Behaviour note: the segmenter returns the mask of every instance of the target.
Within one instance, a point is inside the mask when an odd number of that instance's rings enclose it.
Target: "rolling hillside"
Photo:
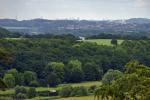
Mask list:
[[[148,32],[149,34],[150,28],[150,19],[138,18],[131,18],[133,19],[121,20],[96,20],[98,21],[92,20],[52,20],[42,19],[24,20],[20,21],[13,19],[0,19],[0,26],[5,28],[9,30],[9,31],[22,32],[32,34],[48,33],[51,34],[72,34],[78,36],[84,36],[95,35],[101,33],[107,33],[122,34],[126,34],[139,33],[143,34]]]

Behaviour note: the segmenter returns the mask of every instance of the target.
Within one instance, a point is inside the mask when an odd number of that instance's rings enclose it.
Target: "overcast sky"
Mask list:
[[[150,18],[150,0],[0,0],[0,18],[16,18],[16,16],[17,16],[19,20],[28,19],[38,18],[53,19],[75,18],[86,19],[120,19],[135,18],[139,17],[146,18]]]

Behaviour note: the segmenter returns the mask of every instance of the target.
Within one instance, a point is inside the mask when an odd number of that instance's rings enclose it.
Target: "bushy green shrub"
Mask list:
[[[36,89],[32,87],[28,89],[27,94],[28,98],[32,98],[36,96]]]
[[[65,86],[60,90],[59,95],[62,97],[69,97],[71,94],[73,87],[69,86]]]
[[[70,96],[74,97],[75,96],[79,96],[78,93],[79,87],[76,87],[72,89]]]
[[[27,99],[27,95],[22,93],[18,93],[16,96],[17,100],[20,99],[18,100],[22,99],[25,100],[23,99]]]
[[[88,89],[86,87],[80,86],[82,87],[75,87],[73,88],[70,96],[87,96],[88,94]]]
[[[60,90],[59,95],[62,97],[68,97],[73,96],[71,97],[76,96],[87,96],[88,94],[88,89],[87,88],[82,86],[83,87],[74,87],[74,88],[70,86],[66,86],[64,87]]]
[[[16,86],[15,89],[15,93],[16,95],[20,93],[26,94],[27,93],[27,89],[23,86]]]
[[[79,89],[77,93],[78,96],[87,96],[88,94],[88,89],[85,87],[81,86],[80,88],[79,86]]]
[[[95,85],[91,85],[93,86],[90,86],[88,90],[90,93],[94,93],[95,89],[96,91],[97,86]]]
[[[38,87],[39,85],[39,83],[35,80],[33,81],[31,81],[29,85],[29,86],[34,87]]]
[[[8,87],[12,88],[15,87],[15,77],[11,74],[5,74],[3,79],[4,81],[8,86]]]

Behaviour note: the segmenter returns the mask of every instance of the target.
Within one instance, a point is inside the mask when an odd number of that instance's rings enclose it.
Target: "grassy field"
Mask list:
[[[4,95],[7,94],[14,94],[15,90],[14,92],[14,89],[8,89],[4,91],[0,90],[0,94]]]
[[[7,40],[22,40],[27,38],[4,38]]]
[[[95,85],[96,86],[100,86],[101,84],[101,82],[99,81],[90,81],[92,82],[87,82],[77,83],[63,84],[59,85],[55,88],[51,88],[50,86],[50,88],[44,87],[37,87],[36,90],[37,92],[41,92],[55,89],[59,90],[59,89],[65,85],[69,85],[73,87],[78,87],[82,86],[89,87]],[[32,99],[27,99],[30,100],[93,100],[94,97],[92,96],[78,97],[73,97],[65,98],[61,98],[57,96],[55,97],[36,97]],[[1,91],[0,89],[0,95],[10,95],[15,93],[15,90],[13,89],[8,89],[4,91]],[[4,99],[2,100],[6,100],[8,99]],[[25,88],[30,88],[28,87],[27,87]],[[1,96],[0,99],[1,100]]]
[[[30,99],[27,100],[94,100],[94,96],[84,96],[82,97],[70,97],[66,98],[54,97],[37,97]]]
[[[95,85],[96,86],[100,86],[101,84],[101,82],[99,81],[90,81],[92,82],[87,82],[77,83],[63,84],[58,85],[56,88],[53,88],[49,87],[51,88],[43,87],[38,87],[35,89],[39,92],[42,91],[46,91],[56,89],[58,90],[65,85],[69,85],[73,87],[81,87],[79,86],[89,87]]]
[[[94,85],[99,86],[101,85],[101,82],[99,81],[93,81],[91,82],[87,82],[77,83],[63,84],[57,86],[59,87],[53,88],[49,87],[51,88],[43,87],[37,87],[36,90],[38,92],[46,91],[55,89],[59,89],[63,86],[66,85],[70,85],[74,87],[85,86],[85,87],[89,87]],[[14,94],[15,90],[14,92],[14,89],[9,89],[5,91],[1,91],[0,89],[0,94],[5,94],[3,95],[8,94]],[[26,88],[28,88],[27,86]]]
[[[72,97],[66,98],[54,99],[55,100],[94,100],[94,96],[85,96],[83,97]]]
[[[94,85],[99,86],[101,85],[101,82],[99,81],[92,81],[90,82],[75,83],[67,84],[62,84],[58,86],[61,87],[64,85],[71,85],[73,87],[78,87],[82,86],[89,87]]]
[[[88,40],[84,40],[84,42],[90,42],[97,43],[99,45],[106,45],[111,46],[111,39],[86,39]],[[120,44],[125,40],[118,40],[118,44]]]

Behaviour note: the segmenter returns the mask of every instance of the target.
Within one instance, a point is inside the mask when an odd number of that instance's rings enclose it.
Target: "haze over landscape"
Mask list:
[[[5,18],[16,19],[16,18],[20,20],[29,19],[39,18],[50,19],[67,19],[65,18],[71,19],[75,18],[86,19],[98,20],[103,19],[120,19],[139,18],[150,18],[150,12],[149,14],[150,6],[150,1],[148,0],[0,0],[0,18]]]

